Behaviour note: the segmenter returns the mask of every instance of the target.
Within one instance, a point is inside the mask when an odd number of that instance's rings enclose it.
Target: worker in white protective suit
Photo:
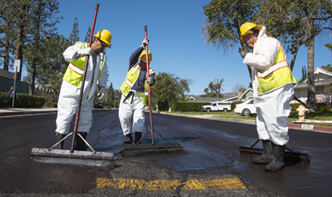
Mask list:
[[[107,77],[107,73],[106,56],[102,53],[107,47],[111,47],[111,41],[112,37],[110,32],[107,30],[102,30],[95,34],[94,33],[95,39],[91,46],[87,43],[76,42],[78,43],[69,47],[63,52],[63,56],[66,61],[70,62],[63,78],[58,101],[58,109],[56,123],[56,136],[59,141],[66,136],[69,132],[70,125],[77,110],[80,95],[80,91],[87,57],[89,56],[88,69],[86,73],[86,78],[84,82],[84,87],[81,105],[80,116],[77,132],[85,139],[90,129],[92,122],[92,113],[94,97],[97,87],[98,89],[98,93],[97,95],[99,102],[102,102],[105,96],[105,88]],[[77,136],[74,150],[86,150],[87,148],[83,140]],[[57,148],[63,149],[63,140]]]
[[[290,102],[293,98],[294,92],[293,86],[296,81],[291,72],[283,47],[277,39],[266,36],[266,27],[249,22],[243,24],[240,29],[245,45],[253,51],[249,52],[246,50],[240,49],[240,53],[244,60],[242,62],[252,67],[252,81],[254,96],[254,102],[257,113],[257,131],[259,139],[262,140],[263,146],[263,154],[252,159],[254,163],[267,164],[264,169],[267,171],[279,171],[285,163],[283,162],[285,146],[288,142],[289,138],[288,133],[288,117],[291,111]]]
[[[135,132],[135,138],[134,140],[135,144],[139,142],[141,138],[144,127],[145,120],[144,109],[145,105],[148,105],[148,83],[151,87],[155,82],[155,74],[153,70],[149,67],[149,77],[147,77],[146,58],[146,50],[144,50],[145,46],[150,42],[146,39],[144,39],[141,46],[130,56],[129,63],[129,71],[121,87],[122,95],[119,108],[119,118],[124,136],[126,136],[124,143],[132,143],[133,139],[132,132]],[[152,55],[150,51],[148,51],[148,62],[152,61]],[[140,61],[137,60],[140,58]]]

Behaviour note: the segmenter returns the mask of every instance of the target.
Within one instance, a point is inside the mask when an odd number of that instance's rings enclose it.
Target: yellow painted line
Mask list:
[[[142,190],[175,190],[179,187],[181,187],[181,190],[205,190],[228,189],[246,189],[246,187],[241,180],[237,178],[217,179],[199,179],[189,180],[182,182],[179,180],[158,180],[148,181],[141,179],[128,179],[116,178],[112,179],[102,178],[97,178],[96,181],[97,188],[109,188],[120,189],[129,188],[133,190],[137,189]]]

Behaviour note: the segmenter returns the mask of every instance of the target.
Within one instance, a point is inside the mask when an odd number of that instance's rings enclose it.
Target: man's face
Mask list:
[[[146,70],[146,62],[142,61],[141,59],[140,62],[140,66],[142,70]]]
[[[257,37],[252,34],[249,34],[245,36],[243,40],[244,40],[244,42],[248,48],[249,47],[251,49],[253,49],[254,45],[257,40]]]
[[[91,47],[94,52],[100,53],[104,51],[107,47],[107,45],[98,39],[96,39],[94,43],[93,43]]]

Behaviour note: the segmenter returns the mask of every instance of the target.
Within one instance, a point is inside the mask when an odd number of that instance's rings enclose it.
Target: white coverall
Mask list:
[[[121,124],[123,135],[126,135],[132,133],[132,131],[139,132],[143,132],[145,120],[144,109],[145,106],[142,98],[145,96],[139,96],[142,94],[144,95],[144,92],[137,92],[136,91],[135,96],[131,96],[123,103],[124,98],[125,100],[125,96],[123,93],[122,95],[119,108],[119,117]]]
[[[101,54],[97,54],[93,53],[89,58],[88,71],[87,69],[86,77],[83,94],[81,107],[79,124],[77,130],[79,132],[84,132],[88,133],[91,127],[92,121],[92,111],[93,105],[94,95],[96,91],[98,74],[101,61]],[[71,84],[63,79],[61,87],[60,92],[58,103],[58,109],[56,123],[56,127],[57,127],[55,131],[61,134],[68,134],[71,122],[72,122],[73,118],[77,111],[78,103],[80,96],[80,88],[76,86]],[[63,53],[64,59],[69,62],[79,59],[78,51],[82,50],[82,44],[77,44],[67,48]],[[99,89],[105,86],[107,78],[107,66],[105,60],[98,82]]]
[[[290,102],[293,98],[294,92],[293,83],[289,83],[271,91],[258,95],[258,80],[257,69],[266,69],[273,65],[274,61],[279,50],[279,44],[277,40],[273,38],[263,38],[268,36],[264,33],[266,32],[266,27],[263,27],[259,33],[257,41],[254,46],[253,53],[248,53],[242,62],[251,66],[252,66],[252,73],[254,98],[254,102],[257,112],[257,132],[260,140],[271,140],[274,144],[282,146],[288,143],[289,138],[288,133],[288,117],[291,111]]]

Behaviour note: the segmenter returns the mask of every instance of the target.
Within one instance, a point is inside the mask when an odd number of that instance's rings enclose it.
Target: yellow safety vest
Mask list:
[[[136,64],[136,65],[131,68],[127,74],[127,75],[125,80],[120,88],[122,92],[126,97],[128,93],[131,88],[133,87],[137,80],[140,72],[141,70],[141,66],[140,68],[139,63]],[[148,85],[146,81],[145,82],[145,89],[144,98],[141,99],[144,99],[144,104],[147,105],[148,105]],[[151,69],[149,69],[149,74],[151,74],[155,72]]]
[[[264,70],[257,69],[258,73],[258,93],[259,95],[273,90],[286,84],[296,82],[296,80],[292,74],[290,69],[288,63],[287,59],[285,58],[285,54],[282,46],[280,42],[278,41],[280,48],[274,62],[272,66],[271,65],[268,69]]]
[[[65,80],[71,84],[77,86],[77,87],[81,87],[84,71],[86,60],[86,56],[82,57],[77,59],[78,60],[72,61],[70,62],[63,78]],[[99,67],[99,71],[97,81],[97,86],[98,84],[98,80],[100,76],[101,72],[102,69],[105,62],[105,55],[101,53],[101,63]],[[83,49],[87,47],[88,47],[88,43],[84,43],[78,42],[75,44],[81,44]]]

